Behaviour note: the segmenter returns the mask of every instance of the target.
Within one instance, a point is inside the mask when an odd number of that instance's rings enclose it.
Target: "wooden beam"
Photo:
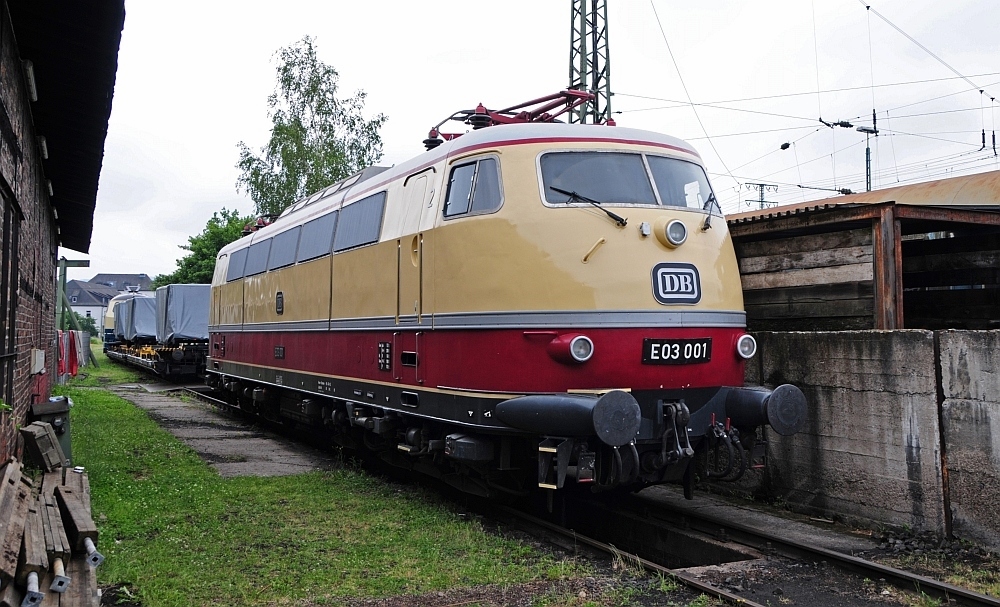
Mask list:
[[[896,207],[896,215],[898,219],[916,219],[932,221],[986,225],[1000,225],[1000,213],[993,211],[974,210],[951,207],[947,208],[910,205],[901,205]]]
[[[895,212],[895,205],[879,205],[879,215],[872,220],[875,300],[874,323],[876,329],[900,329],[904,328],[903,317],[901,233],[900,224]]]
[[[729,231],[734,239],[758,235],[768,235],[790,230],[797,230],[833,224],[872,219],[878,217],[881,209],[894,203],[884,203],[832,209],[826,209],[809,212],[802,210],[798,213],[783,215],[778,213],[773,217],[752,220],[742,220],[729,223]]]

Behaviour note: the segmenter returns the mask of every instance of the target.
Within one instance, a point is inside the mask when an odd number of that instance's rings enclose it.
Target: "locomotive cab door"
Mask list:
[[[419,229],[422,211],[426,204],[428,179],[426,174],[409,177],[403,191],[405,213],[401,237],[397,239],[397,286],[396,325],[418,324],[422,323],[423,309],[422,293],[423,277],[423,243],[424,235]]]

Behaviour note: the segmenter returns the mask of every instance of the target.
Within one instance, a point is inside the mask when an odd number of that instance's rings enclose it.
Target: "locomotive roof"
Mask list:
[[[678,138],[656,132],[615,126],[554,123],[527,123],[523,124],[502,125],[470,131],[435,148],[390,168],[370,167],[345,179],[297,201],[273,223],[224,247],[219,254],[247,246],[252,240],[267,238],[301,223],[308,217],[317,216],[340,204],[342,200],[351,200],[371,193],[397,178],[436,164],[447,157],[501,145],[538,144],[559,144],[585,141],[597,144],[630,144],[661,148],[667,153],[681,154],[699,162],[701,157],[690,144]]]

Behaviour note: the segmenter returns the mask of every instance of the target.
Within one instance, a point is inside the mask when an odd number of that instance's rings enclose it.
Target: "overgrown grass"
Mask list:
[[[909,554],[879,558],[879,562],[933,577],[981,593],[996,597],[1000,596],[1000,560],[993,554],[986,556],[979,554],[952,555],[926,554],[921,555]]]
[[[70,385],[74,387],[104,387],[132,383],[149,380],[149,376],[134,368],[127,365],[110,360],[103,352],[102,343],[95,337],[91,341],[91,349],[100,367],[90,365],[79,368],[78,375],[70,380]]]
[[[399,489],[358,472],[342,470],[281,477],[245,477],[222,479],[188,447],[158,427],[144,412],[106,390],[63,388],[75,401],[72,423],[75,462],[86,467],[91,481],[93,513],[101,532],[100,548],[107,558],[98,575],[103,585],[123,584],[148,607],[203,605],[285,605],[308,600],[320,604],[339,604],[343,597],[378,597],[484,584],[514,584],[550,576],[556,561],[518,542],[486,532],[478,522],[460,518],[430,496]]]

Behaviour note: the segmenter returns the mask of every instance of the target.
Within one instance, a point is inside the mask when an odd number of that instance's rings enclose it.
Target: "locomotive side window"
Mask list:
[[[248,248],[243,248],[232,253],[230,257],[230,262],[227,270],[226,281],[229,282],[243,277],[244,273],[244,269]]]
[[[554,191],[552,187],[573,192],[609,205],[622,204],[658,205],[656,200],[641,154],[608,152],[557,152],[543,155],[540,161],[545,201],[556,204],[573,202],[570,196]]]
[[[273,237],[270,254],[267,267],[268,270],[273,270],[293,264],[296,258],[296,253],[299,237],[300,227],[297,226]]]
[[[330,254],[332,249],[333,237],[338,218],[338,211],[333,212],[310,221],[303,225],[296,258],[299,263],[305,261]]]
[[[262,273],[266,270],[267,262],[271,243],[271,239],[261,241],[250,246],[247,255],[244,276],[251,276]]]
[[[648,163],[658,192],[663,205],[702,209],[712,190],[703,169],[694,163],[672,158],[653,156],[647,156]]]
[[[497,161],[493,158],[487,158],[479,161],[472,201],[471,213],[481,213],[495,210],[500,207],[501,199]]]
[[[493,158],[485,158],[477,161],[457,166],[452,169],[448,185],[448,190],[444,207],[444,217],[448,218],[468,214],[488,213],[496,210],[502,205],[502,197],[499,182],[498,162]]]
[[[381,229],[385,205],[386,193],[380,192],[342,208],[340,221],[334,237],[334,251],[338,252],[359,246],[373,243],[378,241]]]
[[[444,208],[444,216],[449,217],[466,213],[469,209],[477,162],[453,167],[448,186],[448,191]]]

